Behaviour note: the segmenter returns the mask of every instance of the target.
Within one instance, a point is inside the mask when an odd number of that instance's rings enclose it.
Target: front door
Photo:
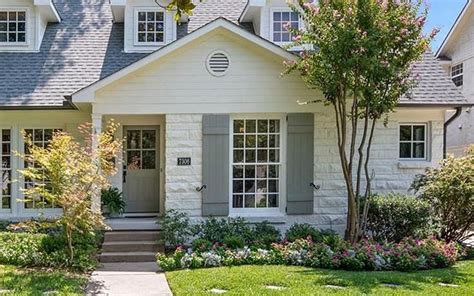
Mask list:
[[[126,138],[124,149],[124,158],[125,164],[123,174],[123,192],[126,202],[125,213],[155,213],[159,212],[159,186],[160,182],[159,177],[159,126],[124,126],[124,134]]]

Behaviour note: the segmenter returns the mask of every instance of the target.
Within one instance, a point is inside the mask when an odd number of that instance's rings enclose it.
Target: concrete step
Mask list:
[[[161,233],[158,231],[113,231],[109,232],[106,232],[104,236],[104,243],[111,242],[137,241],[154,241],[158,242]]]
[[[154,252],[103,252],[100,256],[100,262],[103,263],[126,262],[155,262],[156,260],[155,255],[157,254]]]
[[[164,251],[164,245],[160,244],[155,241],[109,241],[102,244],[102,252],[110,253],[117,252],[153,252],[155,253],[160,251]]]

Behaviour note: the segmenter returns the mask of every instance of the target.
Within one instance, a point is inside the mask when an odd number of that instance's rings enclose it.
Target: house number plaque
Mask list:
[[[177,165],[180,166],[190,166],[191,164],[191,157],[180,157],[178,158],[177,159]]]

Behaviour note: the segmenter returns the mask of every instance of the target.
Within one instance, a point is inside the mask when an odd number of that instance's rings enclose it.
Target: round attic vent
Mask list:
[[[223,51],[213,51],[208,57],[206,63],[207,70],[213,75],[216,76],[222,76],[226,74],[229,69],[230,65],[230,60],[227,54]]]

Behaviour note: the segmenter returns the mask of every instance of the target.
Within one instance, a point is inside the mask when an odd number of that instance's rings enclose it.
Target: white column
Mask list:
[[[98,144],[98,136],[101,134],[102,130],[102,114],[94,113],[92,115],[92,147],[93,155],[95,155],[95,151],[97,150]],[[93,190],[92,201],[92,210],[97,213],[100,213],[101,209],[101,204],[100,189],[98,188],[94,188]]]

